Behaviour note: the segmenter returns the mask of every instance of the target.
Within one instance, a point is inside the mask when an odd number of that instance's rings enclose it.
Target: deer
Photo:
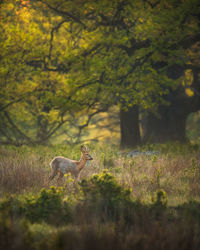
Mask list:
[[[52,169],[52,173],[50,177],[49,178],[49,182],[54,179],[54,177],[58,174],[59,174],[59,178],[57,180],[58,183],[63,177],[66,173],[71,173],[71,175],[77,182],[80,173],[81,171],[85,166],[87,161],[93,160],[93,159],[89,153],[89,148],[84,147],[86,146],[81,146],[81,152],[82,154],[80,160],[78,161],[70,159],[60,156],[54,157],[52,161],[50,162],[50,166]]]

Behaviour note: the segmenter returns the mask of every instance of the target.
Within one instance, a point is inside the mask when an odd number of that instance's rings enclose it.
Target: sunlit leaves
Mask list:
[[[198,5],[197,0],[188,1],[164,0],[158,1],[122,0],[106,1],[108,0],[94,1],[71,0],[67,1],[46,0],[48,1],[7,1],[2,5],[1,15],[2,17],[0,27],[2,35],[0,41],[1,67],[0,65],[1,87],[0,104],[9,105],[9,112],[14,113],[16,106],[21,104],[23,112],[27,115],[27,109],[36,122],[41,116],[43,123],[50,127],[59,120],[64,120],[70,112],[82,113],[97,109],[101,105],[105,107],[117,104],[125,107],[134,105],[138,105],[143,108],[154,109],[164,101],[162,97],[179,86],[182,80],[187,95],[192,95],[193,74],[188,70],[181,79],[171,80],[167,75],[167,68],[174,65],[198,64],[199,46],[195,45],[191,48],[184,43],[185,39],[198,33],[198,8],[193,7]],[[160,61],[166,66],[159,67]]]
[[[187,69],[185,72],[185,75],[182,81],[183,88],[184,86],[185,88],[185,92],[188,97],[190,97],[194,96],[194,91],[191,87],[192,84],[194,79],[192,70],[191,69]]]
[[[190,88],[185,88],[185,92],[187,96],[191,97],[194,96],[194,91]]]

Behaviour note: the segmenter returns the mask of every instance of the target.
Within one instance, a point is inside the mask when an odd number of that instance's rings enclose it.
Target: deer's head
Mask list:
[[[83,156],[84,156],[86,160],[93,160],[93,159],[89,153],[89,148],[88,147],[86,148],[85,146],[81,146],[81,151]]]

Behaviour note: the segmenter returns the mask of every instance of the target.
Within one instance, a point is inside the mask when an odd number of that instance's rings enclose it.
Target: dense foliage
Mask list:
[[[1,33],[1,68],[0,75],[1,79],[0,112],[1,119],[0,130],[0,142],[4,144],[45,144],[54,136],[62,135],[69,143],[78,143],[81,139],[81,134],[97,113],[107,110],[109,106],[118,105],[121,109],[127,111],[132,106],[155,111],[162,104],[169,104],[173,101],[165,96],[176,90],[185,98],[181,103],[183,107],[189,101],[193,104],[199,95],[199,63],[198,59],[199,51],[199,1],[195,0],[181,1],[174,0],[166,1],[141,1],[137,0],[131,1],[116,0],[110,1],[58,1],[51,0],[43,1],[14,1],[6,0],[1,2],[1,21],[0,25]],[[179,95],[174,98],[180,100]],[[200,107],[196,105],[197,111]]]

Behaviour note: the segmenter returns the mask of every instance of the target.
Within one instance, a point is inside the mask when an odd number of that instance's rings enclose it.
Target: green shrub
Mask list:
[[[43,220],[45,221],[52,222],[59,222],[63,220],[66,221],[70,220],[70,210],[69,205],[65,202],[63,202],[64,193],[64,189],[60,188],[56,189],[53,185],[50,189],[44,189],[44,188],[40,191],[39,195],[34,196],[30,196],[30,195],[25,198],[24,209],[25,215],[31,222],[35,222]]]
[[[7,194],[2,198],[1,197],[0,204],[0,213],[5,214],[9,216],[15,217],[19,217],[23,212],[23,203],[19,198],[17,195]]]
[[[156,191],[153,198],[154,205],[159,208],[165,208],[167,205],[167,196],[165,191],[159,189],[159,190]]]
[[[127,188],[122,187],[117,181],[114,176],[113,176],[105,169],[102,173],[93,175],[92,177],[87,180],[83,180],[79,183],[81,187],[83,193],[83,197],[84,203],[90,207],[93,212],[98,212],[99,215],[105,216],[109,218],[119,218],[119,213],[123,214],[123,210],[128,209],[132,203],[130,198],[131,190]]]
[[[30,194],[25,196],[10,195],[8,194],[1,198],[0,203],[0,214],[4,214],[11,217],[16,219],[25,218],[32,222],[38,222],[45,221],[48,223],[63,223],[71,221],[71,209],[69,203],[69,199],[63,200],[64,196],[64,188],[56,188],[52,186],[48,189],[42,189],[39,193],[34,195]]]

